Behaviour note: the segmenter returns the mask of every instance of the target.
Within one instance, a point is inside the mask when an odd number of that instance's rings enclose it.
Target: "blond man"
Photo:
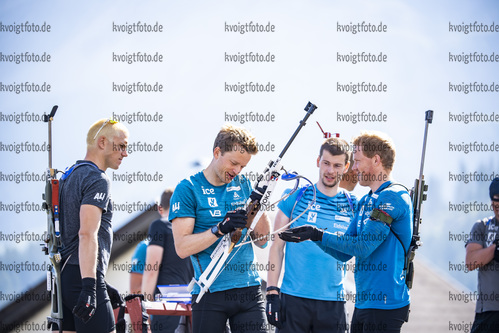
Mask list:
[[[110,192],[110,181],[105,172],[108,168],[118,169],[127,154],[128,132],[125,126],[109,119],[101,119],[91,126],[87,135],[87,150],[85,158],[76,162],[61,178],[60,187],[60,212],[62,248],[61,252],[63,263],[61,277],[63,304],[63,322],[62,327],[64,331],[93,332],[113,332],[115,328],[114,318],[110,299],[104,279],[108,267],[113,235],[111,222],[112,214],[112,206]],[[114,288],[111,299],[117,296]]]
[[[190,256],[197,280],[210,263],[210,257],[222,236],[235,230],[241,228],[243,237],[247,231],[245,227],[247,221],[244,207],[252,191],[251,185],[248,179],[240,174],[251,158],[258,151],[255,139],[245,128],[225,125],[217,135],[213,148],[213,159],[206,169],[180,182],[174,192],[171,202],[170,221],[171,219],[176,250],[181,259]],[[223,332],[228,319],[233,333],[240,332],[266,332],[265,306],[260,287],[260,277],[253,264],[254,256],[252,245],[248,244],[233,250],[228,263],[203,297],[196,303],[200,288],[196,285],[193,291],[193,332]],[[269,233],[270,225],[268,218],[264,214],[254,230],[254,235],[264,235]],[[266,240],[258,240],[254,243],[261,248],[266,244]]]

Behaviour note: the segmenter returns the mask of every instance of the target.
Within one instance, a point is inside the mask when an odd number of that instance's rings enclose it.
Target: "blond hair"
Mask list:
[[[384,133],[376,131],[364,131],[352,141],[356,149],[361,148],[364,155],[369,158],[379,155],[381,160],[382,165],[385,170],[390,171],[392,170],[394,165],[396,152],[395,151],[395,146],[391,138]]]
[[[113,122],[108,118],[104,118],[99,120],[92,124],[87,134],[86,143],[87,143],[87,147],[91,147],[96,141],[100,136],[105,136],[108,140],[112,140],[119,132],[124,132],[128,137],[129,133],[127,128],[121,123],[117,122]],[[96,137],[95,137],[97,133],[99,135]]]
[[[244,151],[252,155],[256,154],[258,152],[258,148],[255,137],[247,130],[243,127],[239,127],[229,124],[225,124],[221,129],[215,139],[213,149],[214,151],[217,146],[221,149],[222,154],[228,151],[234,151],[234,150],[243,152]]]

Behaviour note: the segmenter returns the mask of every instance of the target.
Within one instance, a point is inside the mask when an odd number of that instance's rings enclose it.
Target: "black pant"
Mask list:
[[[76,331],[79,333],[107,333],[113,331],[115,328],[114,314],[108,295],[103,273],[97,272],[97,307],[91,319],[86,323],[77,317],[73,315],[72,310],[76,304],[82,289],[81,284],[80,266],[76,265],[67,264],[64,268],[61,274],[61,283],[63,318],[62,329],[69,331]],[[54,325],[56,330],[58,330],[57,325]]]
[[[404,322],[408,322],[409,310],[409,305],[398,309],[389,310],[373,309],[361,309],[355,308],[353,315],[351,326],[351,333],[376,333],[380,332],[387,333],[399,333]]]
[[[499,332],[499,311],[487,311],[489,312],[476,313],[474,322],[470,333],[476,333],[481,332],[486,333]]]
[[[344,333],[347,328],[345,306],[345,301],[329,301],[319,300],[297,297],[285,294],[281,294],[281,315],[284,320],[282,328],[276,331],[280,333],[297,333],[308,332],[317,333]]]
[[[251,286],[251,287],[231,289],[229,290],[211,293],[206,292],[198,304],[195,301],[198,295],[193,295],[192,300],[193,333],[224,333],[228,318],[232,333],[243,332],[253,332],[266,333],[268,326],[266,321],[264,300],[260,286]]]

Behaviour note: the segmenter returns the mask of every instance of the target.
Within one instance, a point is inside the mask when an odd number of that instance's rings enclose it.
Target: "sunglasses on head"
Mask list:
[[[96,133],[93,139],[94,140],[95,140],[100,132],[104,127],[106,125],[109,123],[110,124],[114,124],[119,122],[111,119],[107,119],[102,125]]]

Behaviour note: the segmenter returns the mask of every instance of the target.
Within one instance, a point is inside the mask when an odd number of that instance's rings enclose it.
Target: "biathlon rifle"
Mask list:
[[[429,124],[431,124],[433,119],[433,110],[428,110],[425,114],[425,129],[423,143],[421,163],[419,176],[410,192],[411,199],[413,206],[413,235],[406,259],[407,274],[406,275],[406,284],[409,289],[413,287],[414,267],[413,261],[415,256],[415,252],[418,247],[423,245],[422,244],[419,233],[419,227],[421,223],[421,212],[422,202],[426,200],[427,196],[425,192],[428,190],[428,185],[425,185],[424,177],[423,173],[426,149],[427,137]]]
[[[280,154],[277,159],[270,161],[262,174],[258,177],[257,182],[246,204],[247,218],[246,228],[248,229],[245,238],[252,234],[257,224],[264,212],[272,206],[270,198],[274,191],[277,181],[284,170],[281,165],[281,160],[284,155],[298,134],[302,127],[306,126],[306,121],[310,117],[317,107],[309,101],[305,108],[306,114]],[[241,229],[238,229],[222,237],[219,243],[211,255],[211,262],[199,278],[198,280],[193,279],[187,288],[191,291],[196,283],[200,288],[200,292],[196,300],[198,303],[214,281],[228,264],[227,259],[234,248],[251,242],[242,242],[236,245],[240,239],[242,234]],[[297,180],[295,190],[297,189],[299,178],[305,178],[295,174],[287,173],[281,178],[284,180]],[[281,198],[282,201],[288,196]],[[264,238],[268,237],[265,234]]]
[[[62,303],[60,267],[61,259],[60,249],[61,245],[59,219],[59,181],[57,178],[57,170],[52,167],[52,136],[51,125],[58,107],[56,104],[52,109],[50,115],[44,114],[42,120],[48,124],[48,168],[46,172],[46,179],[45,192],[42,196],[44,201],[42,205],[43,209],[47,211],[47,232],[44,239],[46,244],[42,244],[42,251],[49,256],[50,264],[48,265],[47,278],[47,290],[51,292],[51,313],[47,318],[49,330],[53,324],[57,324],[60,333],[62,333],[62,321],[63,317],[62,310]]]

